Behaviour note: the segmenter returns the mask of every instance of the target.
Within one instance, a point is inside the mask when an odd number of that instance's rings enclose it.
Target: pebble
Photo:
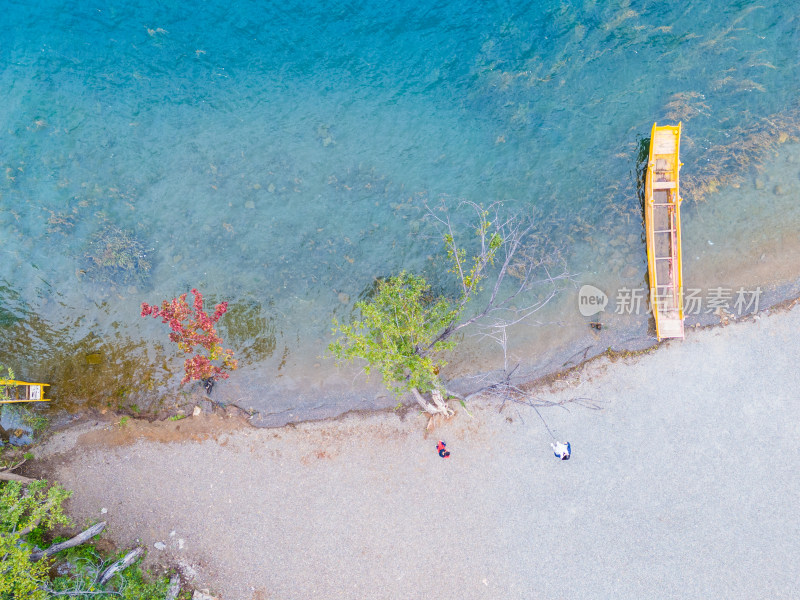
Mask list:
[[[765,185],[764,181],[760,179],[756,179],[755,182],[755,189],[758,190],[763,190],[765,186]]]
[[[773,189],[773,193],[776,195],[783,195],[784,191],[784,188],[780,185],[776,185]]]
[[[270,193],[274,193],[276,188],[274,184],[270,183],[267,189]]]
[[[255,202],[251,200],[247,200],[244,205],[246,209],[254,209],[255,207]]]
[[[108,512],[107,508],[103,507],[105,508],[102,508],[100,512],[102,513],[100,514],[106,514]]]
[[[197,406],[195,406],[193,410],[192,416],[195,417],[199,416],[200,415],[202,411],[201,407]]]
[[[166,549],[166,544],[162,542],[159,541],[159,542],[154,543],[154,547],[158,550],[162,551]]]
[[[339,294],[338,292],[338,297],[339,301],[343,304],[348,304],[350,299],[349,295],[342,292],[340,292]]]

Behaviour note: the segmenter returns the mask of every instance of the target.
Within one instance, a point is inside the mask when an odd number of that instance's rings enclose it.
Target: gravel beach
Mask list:
[[[175,422],[118,425],[87,423],[56,434],[41,448],[29,474],[45,474],[75,492],[67,507],[77,523],[107,519],[108,537],[121,547],[141,541],[149,549],[149,561],[173,563],[198,586],[228,600],[308,599],[702,598],[797,598],[800,551],[800,413],[798,368],[800,308],[796,307],[728,326],[689,332],[685,342],[673,341],[646,355],[616,360],[598,359],[535,393],[539,399],[564,405],[540,409],[552,430],[572,444],[572,460],[556,461],[550,449],[550,436],[534,410],[522,405],[477,405],[428,433],[422,415],[377,413],[273,429],[255,429],[235,419],[204,415]],[[452,456],[442,460],[434,448],[441,438]]]

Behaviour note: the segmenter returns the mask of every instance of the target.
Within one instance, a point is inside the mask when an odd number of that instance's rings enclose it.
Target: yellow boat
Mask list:
[[[49,402],[49,399],[44,398],[45,394],[44,387],[49,387],[50,384],[25,382],[16,380],[0,379],[0,384],[7,392],[7,398],[0,396],[0,404],[27,402]]]
[[[651,307],[655,322],[657,339],[684,338],[684,326],[681,239],[679,173],[681,165],[679,157],[681,122],[676,126],[659,126],[654,123],[652,130],[645,186],[645,220]]]

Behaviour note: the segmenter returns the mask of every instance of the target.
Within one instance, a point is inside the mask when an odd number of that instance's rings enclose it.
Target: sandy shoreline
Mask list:
[[[150,560],[170,562],[226,600],[280,598],[563,598],[790,597],[796,590],[793,564],[800,555],[800,517],[797,513],[800,422],[800,373],[795,369],[800,308],[794,307],[723,328],[691,331],[686,341],[666,344],[657,351],[631,359],[596,359],[537,397],[556,403],[585,396],[604,409],[590,410],[573,403],[542,411],[553,430],[573,443],[573,459],[563,463],[551,456],[547,431],[530,408],[513,405],[500,414],[492,404],[473,407],[426,436],[423,417],[377,413],[271,429],[255,429],[210,415],[172,423],[138,424],[123,433],[117,425],[89,424],[53,435],[29,472],[45,473],[76,492],[68,507],[76,521],[107,519],[111,540],[124,547],[140,540],[150,548]],[[443,461],[433,449],[438,438],[446,440],[453,456]],[[168,546],[162,553],[152,546],[159,540]]]

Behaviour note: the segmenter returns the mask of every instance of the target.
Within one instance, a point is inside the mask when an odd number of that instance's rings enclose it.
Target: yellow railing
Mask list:
[[[0,397],[0,404],[27,402],[48,402],[51,400],[45,398],[45,388],[51,384],[27,382],[15,380],[0,379],[0,386],[4,386],[10,398]]]
[[[682,127],[682,122],[675,126],[659,126],[655,122],[652,128],[645,185],[645,212],[648,268],[651,297],[651,305],[655,322],[657,338],[661,339],[661,333],[659,329],[659,306],[660,296],[658,292],[659,285],[656,266],[655,250],[656,246],[654,216],[654,188],[656,157],[656,141],[658,132],[671,132],[675,137],[674,153],[670,162],[670,176],[669,181],[675,181],[675,190],[670,202],[674,211],[674,227],[675,237],[670,241],[675,244],[671,254],[674,258],[672,281],[674,300],[677,305],[679,316],[682,323],[684,317],[683,306],[682,260],[680,207],[681,201],[679,175],[681,166],[680,159],[680,139]],[[662,152],[658,156],[665,156]]]

